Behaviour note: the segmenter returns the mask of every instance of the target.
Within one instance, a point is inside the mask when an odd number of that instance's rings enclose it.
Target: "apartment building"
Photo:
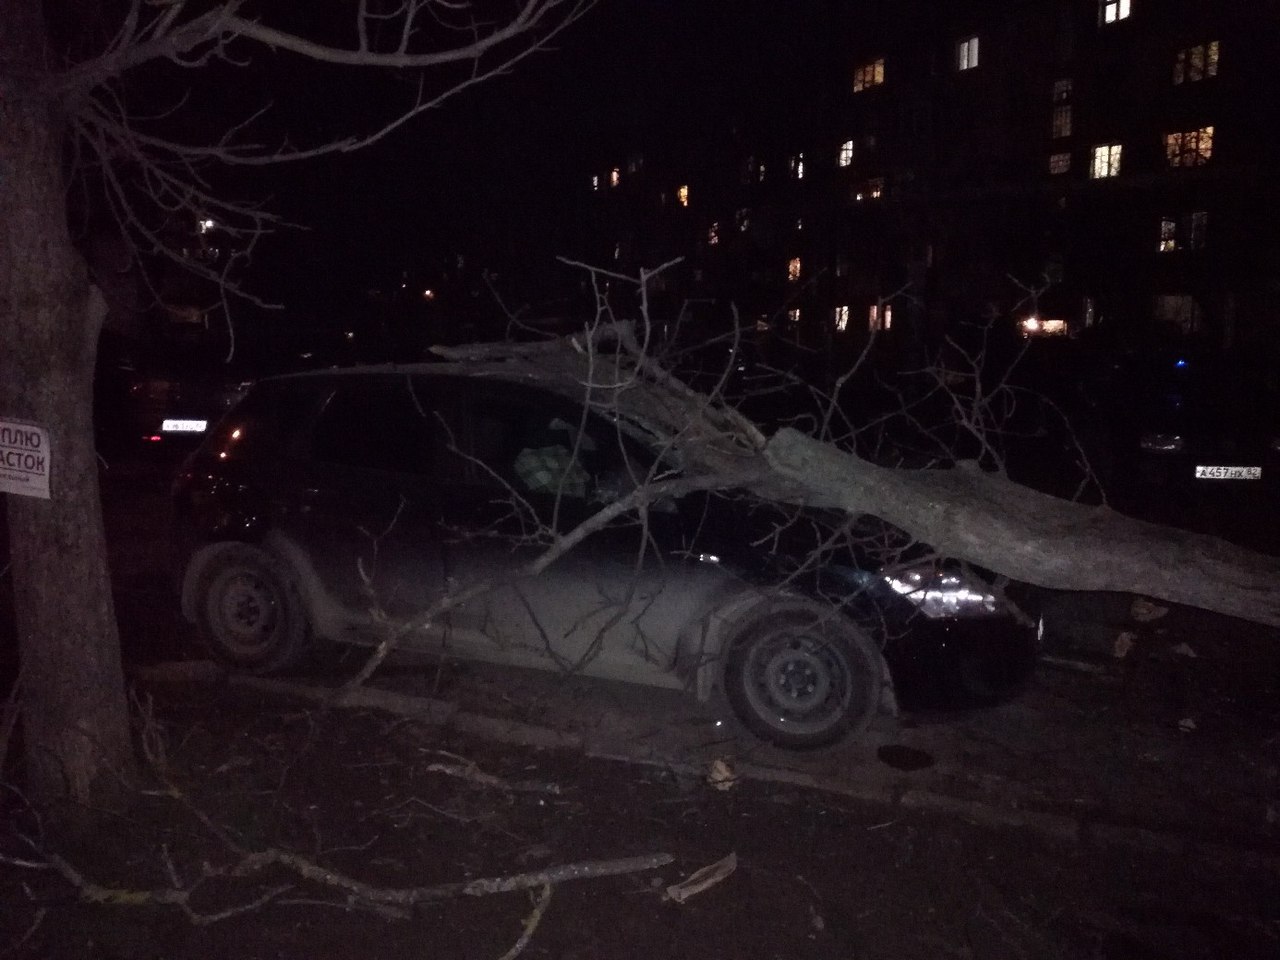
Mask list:
[[[775,49],[762,37],[763,55],[791,58],[792,70],[772,68],[744,81],[728,102],[705,103],[690,89],[682,123],[628,132],[628,143],[600,144],[581,181],[588,213],[582,218],[597,260],[628,272],[683,257],[658,286],[667,299],[724,318],[731,302],[746,328],[820,349],[856,350],[871,333],[928,342],[961,323],[989,318],[1026,337],[1094,333],[1128,344],[1189,337],[1220,347],[1271,344],[1280,325],[1279,149],[1273,103],[1279,102],[1280,9],[1249,0],[878,0],[795,4],[789,37]]]

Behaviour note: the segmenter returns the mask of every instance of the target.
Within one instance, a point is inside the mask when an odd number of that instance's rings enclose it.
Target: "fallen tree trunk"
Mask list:
[[[1105,507],[1085,505],[1044,494],[964,462],[952,469],[906,470],[877,466],[838,446],[787,427],[769,436],[719,397],[696,392],[653,361],[627,322],[600,326],[575,337],[529,344],[480,344],[434,351],[480,377],[492,372],[527,379],[642,425],[656,446],[676,452],[687,474],[723,479],[722,490],[738,489],[775,502],[878,517],[946,556],[981,566],[1011,579],[1053,589],[1129,592],[1280,627],[1280,558],[1259,554],[1215,538],[1137,520]]]
[[[803,492],[809,505],[877,516],[934,547],[941,554],[977,564],[1010,578],[1045,587],[1067,590],[1131,592],[1280,627],[1280,558],[1258,554],[1215,538],[1132,519],[1104,506],[1086,506],[1050,496],[965,464],[950,470],[901,470],[880,467],[786,427],[770,439],[763,454],[777,476]],[[759,492],[770,494],[767,483]]]

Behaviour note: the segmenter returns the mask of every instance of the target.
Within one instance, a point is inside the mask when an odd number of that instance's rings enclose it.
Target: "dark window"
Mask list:
[[[339,385],[325,405],[313,437],[312,454],[316,460],[364,469],[419,474],[430,473],[434,437],[440,434],[433,412],[409,388],[406,380],[381,380]]]

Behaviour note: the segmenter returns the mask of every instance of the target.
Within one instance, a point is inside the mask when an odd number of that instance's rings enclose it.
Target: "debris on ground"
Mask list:
[[[737,852],[730,852],[727,856],[696,871],[683,881],[666,887],[665,893],[668,900],[681,903],[721,882],[735,871],[737,866]]]

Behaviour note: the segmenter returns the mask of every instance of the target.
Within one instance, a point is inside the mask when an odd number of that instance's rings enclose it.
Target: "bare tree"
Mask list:
[[[245,253],[276,222],[267,210],[225,197],[210,178],[210,164],[257,165],[285,163],[355,150],[381,139],[423,112],[543,50],[595,0],[413,0],[262,9],[247,0],[195,3],[184,0],[128,0],[86,6],[71,0],[0,0],[0,407],[0,416],[33,422],[49,431],[51,498],[9,497],[8,512],[17,627],[24,674],[23,726],[29,788],[33,797],[101,803],[128,779],[132,765],[120,656],[107,570],[91,424],[91,402],[96,343],[104,309],[68,227],[69,198],[75,188],[110,210],[140,257],[182,259],[163,229],[166,219],[215,218]],[[394,71],[411,78],[403,99],[360,129],[306,144],[284,139],[257,141],[266,107],[254,104],[227,129],[189,143],[172,133],[184,75],[196,80],[216,69],[223,78],[272,55],[322,68],[321,82],[343,82],[342,75]],[[157,71],[167,88],[152,82],[145,110],[132,107],[133,79]],[[224,269],[193,267],[235,294]],[[179,90],[169,102],[157,102],[156,89]]]
[[[1280,625],[1280,561],[1205,535],[1173,529],[1127,517],[1106,506],[1081,503],[1041,493],[1010,480],[991,443],[998,392],[987,396],[947,392],[958,425],[978,441],[979,458],[959,460],[951,469],[909,469],[880,465],[833,441],[829,416],[812,431],[789,426],[766,432],[727,403],[718,387],[705,394],[689,387],[658,362],[644,309],[636,322],[603,323],[569,339],[531,344],[488,344],[437,350],[440,354],[478,372],[500,363],[507,374],[544,382],[566,393],[587,384],[588,403],[646,426],[661,447],[676,451],[685,469],[679,482],[691,489],[741,490],[767,501],[880,518],[943,555],[973,563],[1019,581],[1057,589],[1132,592],[1271,625]]]
[[[656,457],[570,523],[561,514],[564,489],[556,488],[553,508],[536,507],[491,464],[474,462],[493,479],[494,503],[505,503],[511,521],[486,530],[458,529],[458,537],[501,537],[524,552],[487,578],[453,582],[425,608],[395,618],[386,613],[375,579],[379,535],[370,535],[369,565],[361,567],[368,602],[383,630],[381,643],[346,687],[348,692],[368,679],[404,639],[499,590],[499,604],[525,609],[517,642],[542,646],[546,665],[576,672],[600,652],[604,630],[638,620],[639,600],[626,590],[602,591],[595,609],[601,631],[566,645],[575,655],[564,657],[534,610],[512,585],[542,572],[605,528],[629,523],[638,533],[632,587],[644,574],[652,510],[665,499],[698,496],[732,497],[755,503],[773,529],[754,545],[780,562],[774,572],[780,597],[839,556],[857,556],[885,572],[939,558],[967,562],[1013,580],[1052,588],[1136,593],[1271,624],[1280,623],[1275,587],[1278,562],[1212,538],[1133,520],[1110,509],[1039,493],[1008,478],[1001,442],[1013,409],[1026,399],[1003,371],[981,385],[982,352],[953,345],[958,364],[931,365],[919,373],[939,390],[943,409],[973,452],[970,459],[959,454],[954,435],[940,436],[909,399],[889,412],[933,444],[930,468],[905,467],[893,452],[871,445],[878,458],[860,454],[858,434],[881,425],[876,416],[861,424],[840,403],[840,391],[859,371],[867,354],[858,357],[830,394],[793,380],[791,385],[811,392],[811,416],[779,429],[761,428],[736,408],[727,382],[738,367],[736,337],[718,341],[709,385],[695,390],[667,366],[672,345],[660,339],[644,298],[649,274],[634,278],[592,269],[597,288],[606,282],[640,292],[634,312],[602,307],[593,322],[569,337],[436,348],[448,364],[432,365],[436,372],[514,383],[532,382],[581,405],[583,420],[573,435],[580,443],[588,412],[641,440]],[[835,618],[859,587],[840,585],[823,593]],[[1068,448],[1082,479],[1093,482],[1084,451]],[[802,539],[807,552],[791,553],[779,544]],[[685,543],[692,556],[702,549],[696,540]],[[391,530],[399,511],[385,518]],[[576,447],[565,462],[577,463]],[[624,641],[644,645],[644,636]]]

